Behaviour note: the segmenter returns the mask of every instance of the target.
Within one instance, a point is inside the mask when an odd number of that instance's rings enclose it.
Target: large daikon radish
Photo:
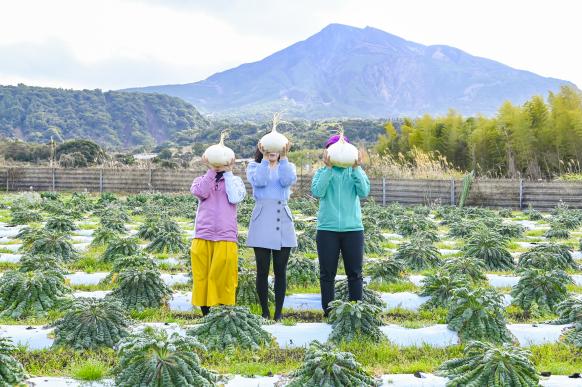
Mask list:
[[[214,167],[220,167],[225,166],[231,163],[234,158],[235,160],[235,155],[232,149],[224,145],[224,141],[227,136],[227,132],[221,132],[220,143],[208,147],[204,153],[204,155],[208,161],[209,164]]]
[[[273,152],[277,153],[282,151],[284,147],[289,143],[287,137],[277,131],[277,126],[280,121],[280,113],[275,113],[273,119],[273,124],[272,131],[261,138],[260,143],[266,152]]]
[[[327,148],[327,153],[330,159],[332,165],[340,167],[349,167],[353,166],[358,159],[358,149],[354,146],[346,141],[344,137],[343,131],[340,131],[339,136],[340,136],[338,141]]]

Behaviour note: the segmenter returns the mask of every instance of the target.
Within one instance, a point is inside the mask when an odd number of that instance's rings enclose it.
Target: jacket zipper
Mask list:
[[[343,172],[340,176],[340,181],[338,193],[338,206],[339,212],[338,223],[339,223],[338,227],[338,231],[340,231],[340,233],[342,229],[341,226],[341,217],[342,211],[341,198],[341,194],[343,182]]]

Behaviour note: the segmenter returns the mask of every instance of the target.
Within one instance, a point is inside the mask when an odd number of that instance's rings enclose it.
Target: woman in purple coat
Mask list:
[[[287,204],[291,191],[291,187],[297,180],[295,164],[289,162],[287,156],[290,146],[289,142],[286,147],[279,153],[267,153],[259,143],[255,156],[255,161],[250,163],[247,168],[247,178],[253,189],[253,196],[256,202],[251,218],[247,241],[247,245],[254,248],[257,268],[257,279],[256,286],[261,305],[263,318],[271,318],[268,303],[268,277],[270,269],[270,261],[272,255],[274,269],[275,309],[274,320],[280,320],[287,285],[286,278],[286,270],[291,248],[298,246],[291,211]]]

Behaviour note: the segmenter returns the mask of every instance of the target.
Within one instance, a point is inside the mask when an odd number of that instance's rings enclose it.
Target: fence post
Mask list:
[[[523,179],[519,179],[519,209],[521,210],[523,207]]]
[[[382,202],[383,206],[386,206],[386,178],[384,177],[382,177]]]
[[[152,179],[152,169],[150,164],[149,171],[149,177],[148,186],[151,192],[152,190],[153,192]]]
[[[103,168],[100,169],[99,186],[99,192],[102,193],[103,191]]]
[[[55,169],[53,166],[52,171],[52,191],[55,192]]]
[[[451,205],[455,206],[455,180],[453,179],[451,179],[450,192],[450,201]]]

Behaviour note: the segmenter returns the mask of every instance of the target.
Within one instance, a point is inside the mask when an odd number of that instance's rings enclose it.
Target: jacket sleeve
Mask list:
[[[249,164],[247,168],[247,179],[253,187],[264,187],[268,184],[269,176],[269,164],[268,160],[263,159],[261,163],[254,162],[254,161]]]
[[[227,195],[229,203],[234,204],[240,203],[245,198],[246,194],[246,188],[243,181],[240,177],[236,176],[231,172],[224,172],[225,188]]]
[[[332,175],[332,170],[326,167],[319,169],[316,173],[313,178],[311,187],[312,193],[315,197],[322,198],[324,197],[327,191]]]
[[[216,176],[216,171],[210,168],[205,175],[196,178],[193,182],[190,190],[193,195],[202,200],[206,199],[209,195]]]
[[[297,181],[296,168],[294,164],[290,162],[286,159],[279,161],[278,171],[279,177],[279,182],[282,187],[288,187],[292,185]]]
[[[364,170],[360,167],[356,167],[355,169],[352,169],[352,178],[354,182],[357,194],[360,198],[364,198],[368,196],[370,192],[370,183],[368,178]]]

